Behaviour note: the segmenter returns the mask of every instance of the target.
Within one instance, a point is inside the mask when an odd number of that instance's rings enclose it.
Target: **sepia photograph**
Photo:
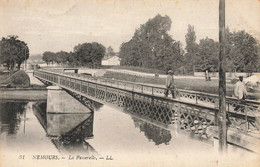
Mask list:
[[[260,0],[255,0],[0,0],[0,167],[164,167],[253,167],[260,166]]]

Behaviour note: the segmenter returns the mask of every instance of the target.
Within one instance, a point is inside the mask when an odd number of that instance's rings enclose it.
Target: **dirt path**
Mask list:
[[[29,84],[34,85],[39,85],[43,86],[44,85],[41,81],[34,77],[32,72],[26,72],[28,75],[30,79],[30,81],[31,83]]]

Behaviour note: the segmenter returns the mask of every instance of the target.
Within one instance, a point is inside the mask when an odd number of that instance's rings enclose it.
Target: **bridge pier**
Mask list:
[[[62,92],[62,88],[61,88],[58,86],[48,86],[47,89],[47,111],[45,112],[56,112],[60,113],[61,112],[60,107],[61,102],[60,99]]]
[[[48,87],[47,88],[48,92],[47,93],[47,112],[50,113],[88,113],[92,112],[92,110],[86,107],[78,101],[76,100],[69,94],[61,88],[58,86],[50,86]]]
[[[75,99],[65,91],[59,87],[57,86],[50,86],[46,88],[48,89],[48,91],[46,116],[47,120],[47,131],[48,135],[53,136],[58,136],[66,134],[89,118],[93,117],[93,110],[90,109],[85,106]]]

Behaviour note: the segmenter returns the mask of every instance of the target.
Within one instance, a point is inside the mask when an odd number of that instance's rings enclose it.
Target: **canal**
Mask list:
[[[180,133],[179,131],[166,129],[124,112],[107,106],[96,103],[94,113],[79,114],[67,113],[47,113],[47,101],[0,101],[0,120],[1,134],[0,139],[2,163],[14,163],[15,167],[16,162],[29,165],[38,164],[38,166],[53,163],[57,165],[68,166],[72,164],[84,165],[85,164],[112,166],[117,165],[128,164],[131,166],[141,166],[149,164],[156,166],[168,166],[173,164],[180,165],[192,165],[195,161],[197,166],[215,166],[217,163],[217,159],[212,142],[195,139],[184,133]],[[71,99],[71,104],[76,104],[75,99]]]

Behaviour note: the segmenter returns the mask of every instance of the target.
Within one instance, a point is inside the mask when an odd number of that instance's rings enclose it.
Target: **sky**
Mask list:
[[[218,6],[219,0],[11,0],[0,0],[0,38],[10,35],[16,35],[28,44],[30,50],[30,54],[41,54],[46,51],[58,52],[62,50],[67,52],[72,51],[75,45],[87,42],[98,42],[106,47],[111,46],[115,51],[119,51],[120,45],[124,42],[129,41],[137,28],[148,20],[159,14],[163,16],[168,15],[172,21],[171,29],[168,33],[176,40],[181,42],[185,49],[185,36],[188,24],[194,25],[198,43],[201,38],[209,37],[218,42]],[[226,25],[232,31],[244,30],[260,40],[260,0],[226,0]]]

